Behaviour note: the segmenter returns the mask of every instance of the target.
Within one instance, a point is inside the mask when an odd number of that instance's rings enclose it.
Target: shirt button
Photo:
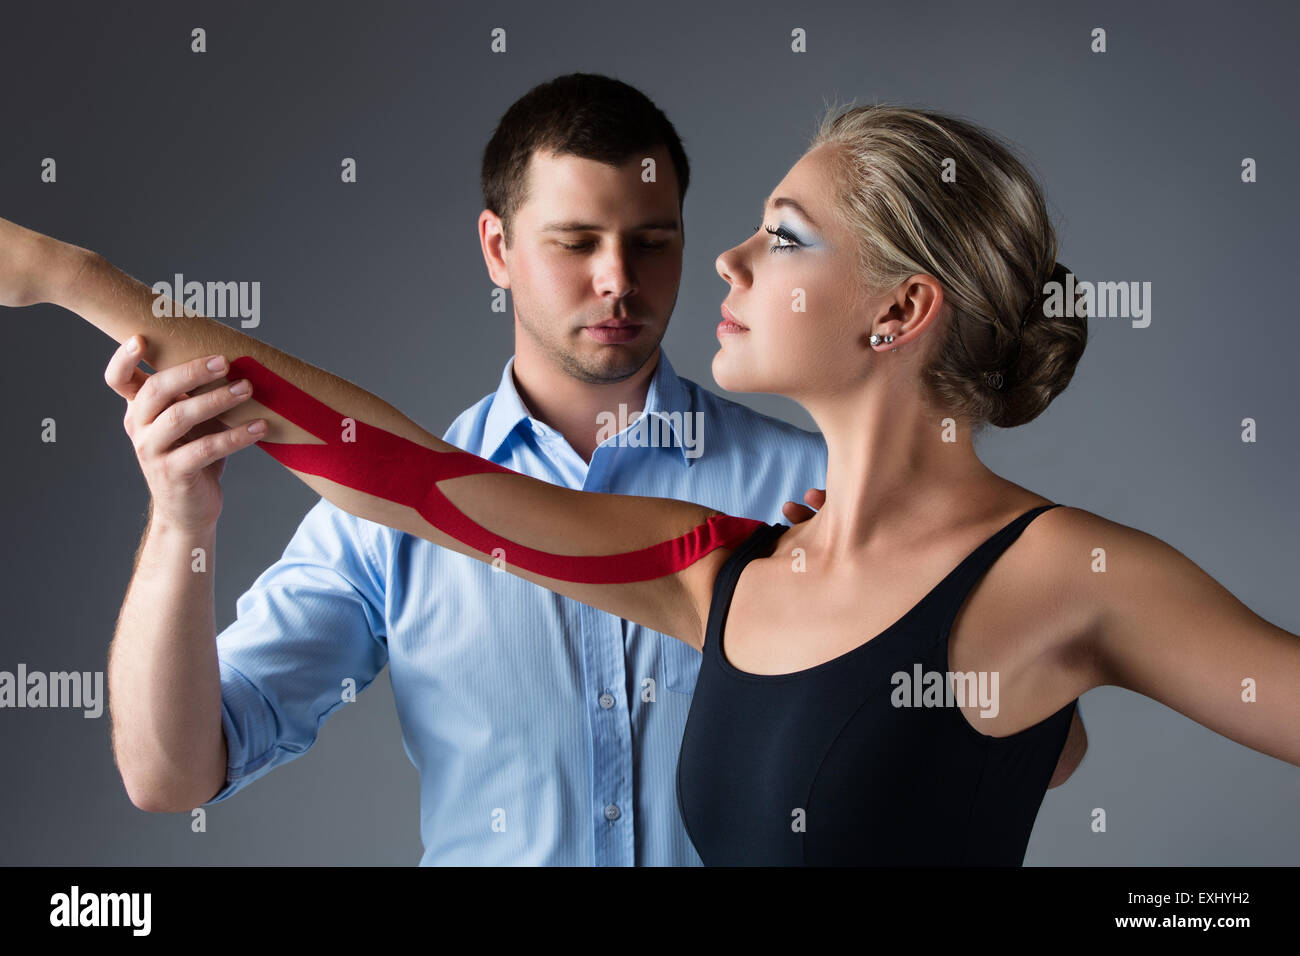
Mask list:
[[[602,708],[609,709],[614,706],[615,700],[613,696],[607,692],[599,696],[599,703]]]
[[[605,807],[604,814],[608,820],[612,821],[618,819],[621,813],[617,805],[611,804]]]

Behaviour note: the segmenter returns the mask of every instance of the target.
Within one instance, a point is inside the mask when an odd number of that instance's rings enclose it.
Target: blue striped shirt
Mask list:
[[[675,795],[675,763],[702,655],[682,642],[567,598],[422,539],[348,514],[322,498],[307,514],[279,560],[263,572],[237,602],[237,619],[218,636],[223,726],[228,746],[227,784],[207,803],[216,803],[311,748],[326,717],[344,704],[347,678],[361,691],[388,665],[405,747],[420,776],[422,865],[700,865],[679,816]],[[444,440],[522,473],[573,489],[687,499],[727,513],[772,522],[782,521],[781,505],[825,484],[826,450],[822,437],[718,396],[676,375],[661,349],[641,418],[613,422],[588,465],[558,432],[531,417],[513,384],[513,356],[505,365],[498,389],[459,415]]]

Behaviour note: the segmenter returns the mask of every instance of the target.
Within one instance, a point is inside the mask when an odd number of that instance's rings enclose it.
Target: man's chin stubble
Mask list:
[[[566,373],[577,380],[594,385],[614,384],[624,381],[639,371],[656,352],[659,343],[657,343],[640,356],[629,355],[625,350],[618,350],[623,354],[615,356],[611,354],[616,347],[602,346],[607,358],[603,360],[593,357],[590,361],[570,353],[562,353],[557,356]]]

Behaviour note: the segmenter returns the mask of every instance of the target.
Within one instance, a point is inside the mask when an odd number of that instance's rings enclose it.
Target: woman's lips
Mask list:
[[[636,338],[644,327],[641,323],[627,323],[625,324],[604,324],[585,327],[586,331],[599,342],[606,344],[616,344],[629,342]]]
[[[742,333],[748,331],[747,327],[738,322],[735,317],[725,305],[724,303],[721,307],[722,320],[717,328],[717,334],[721,337],[722,335]]]

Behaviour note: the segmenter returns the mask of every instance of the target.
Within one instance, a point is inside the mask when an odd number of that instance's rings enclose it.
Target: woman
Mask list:
[[[106,290],[102,259],[0,222],[0,302],[16,306],[46,300],[33,261],[56,261],[80,277],[57,299],[119,341],[144,341],[138,357],[187,380],[189,393],[209,392],[229,430],[195,452],[221,456],[254,440],[328,500],[351,512],[495,564],[542,586],[676,637],[705,653],[678,764],[679,805],[705,864],[1019,864],[1079,695],[1104,683],[1139,691],[1256,750],[1300,765],[1300,641],[1248,610],[1180,553],[1151,536],[1050,501],[990,472],[973,453],[972,433],[990,423],[1008,427],[1034,419],[1067,384],[1087,340],[1082,317],[1053,318],[1042,308],[1046,283],[1064,276],[1041,194],[1027,171],[996,138],[958,119],[927,111],[868,106],[824,121],[810,148],[777,187],[753,236],[717,259],[729,285],[713,373],[724,389],[787,394],[809,410],[828,444],[827,505],[794,529],[728,516],[683,501],[575,492],[526,477],[448,446],[367,392],[213,321],[154,318],[150,290],[123,278]],[[243,377],[253,384],[250,398],[220,387]],[[210,373],[203,362],[214,353],[230,362]],[[138,371],[139,401],[149,397],[149,378]],[[266,422],[259,436],[239,426]]]

